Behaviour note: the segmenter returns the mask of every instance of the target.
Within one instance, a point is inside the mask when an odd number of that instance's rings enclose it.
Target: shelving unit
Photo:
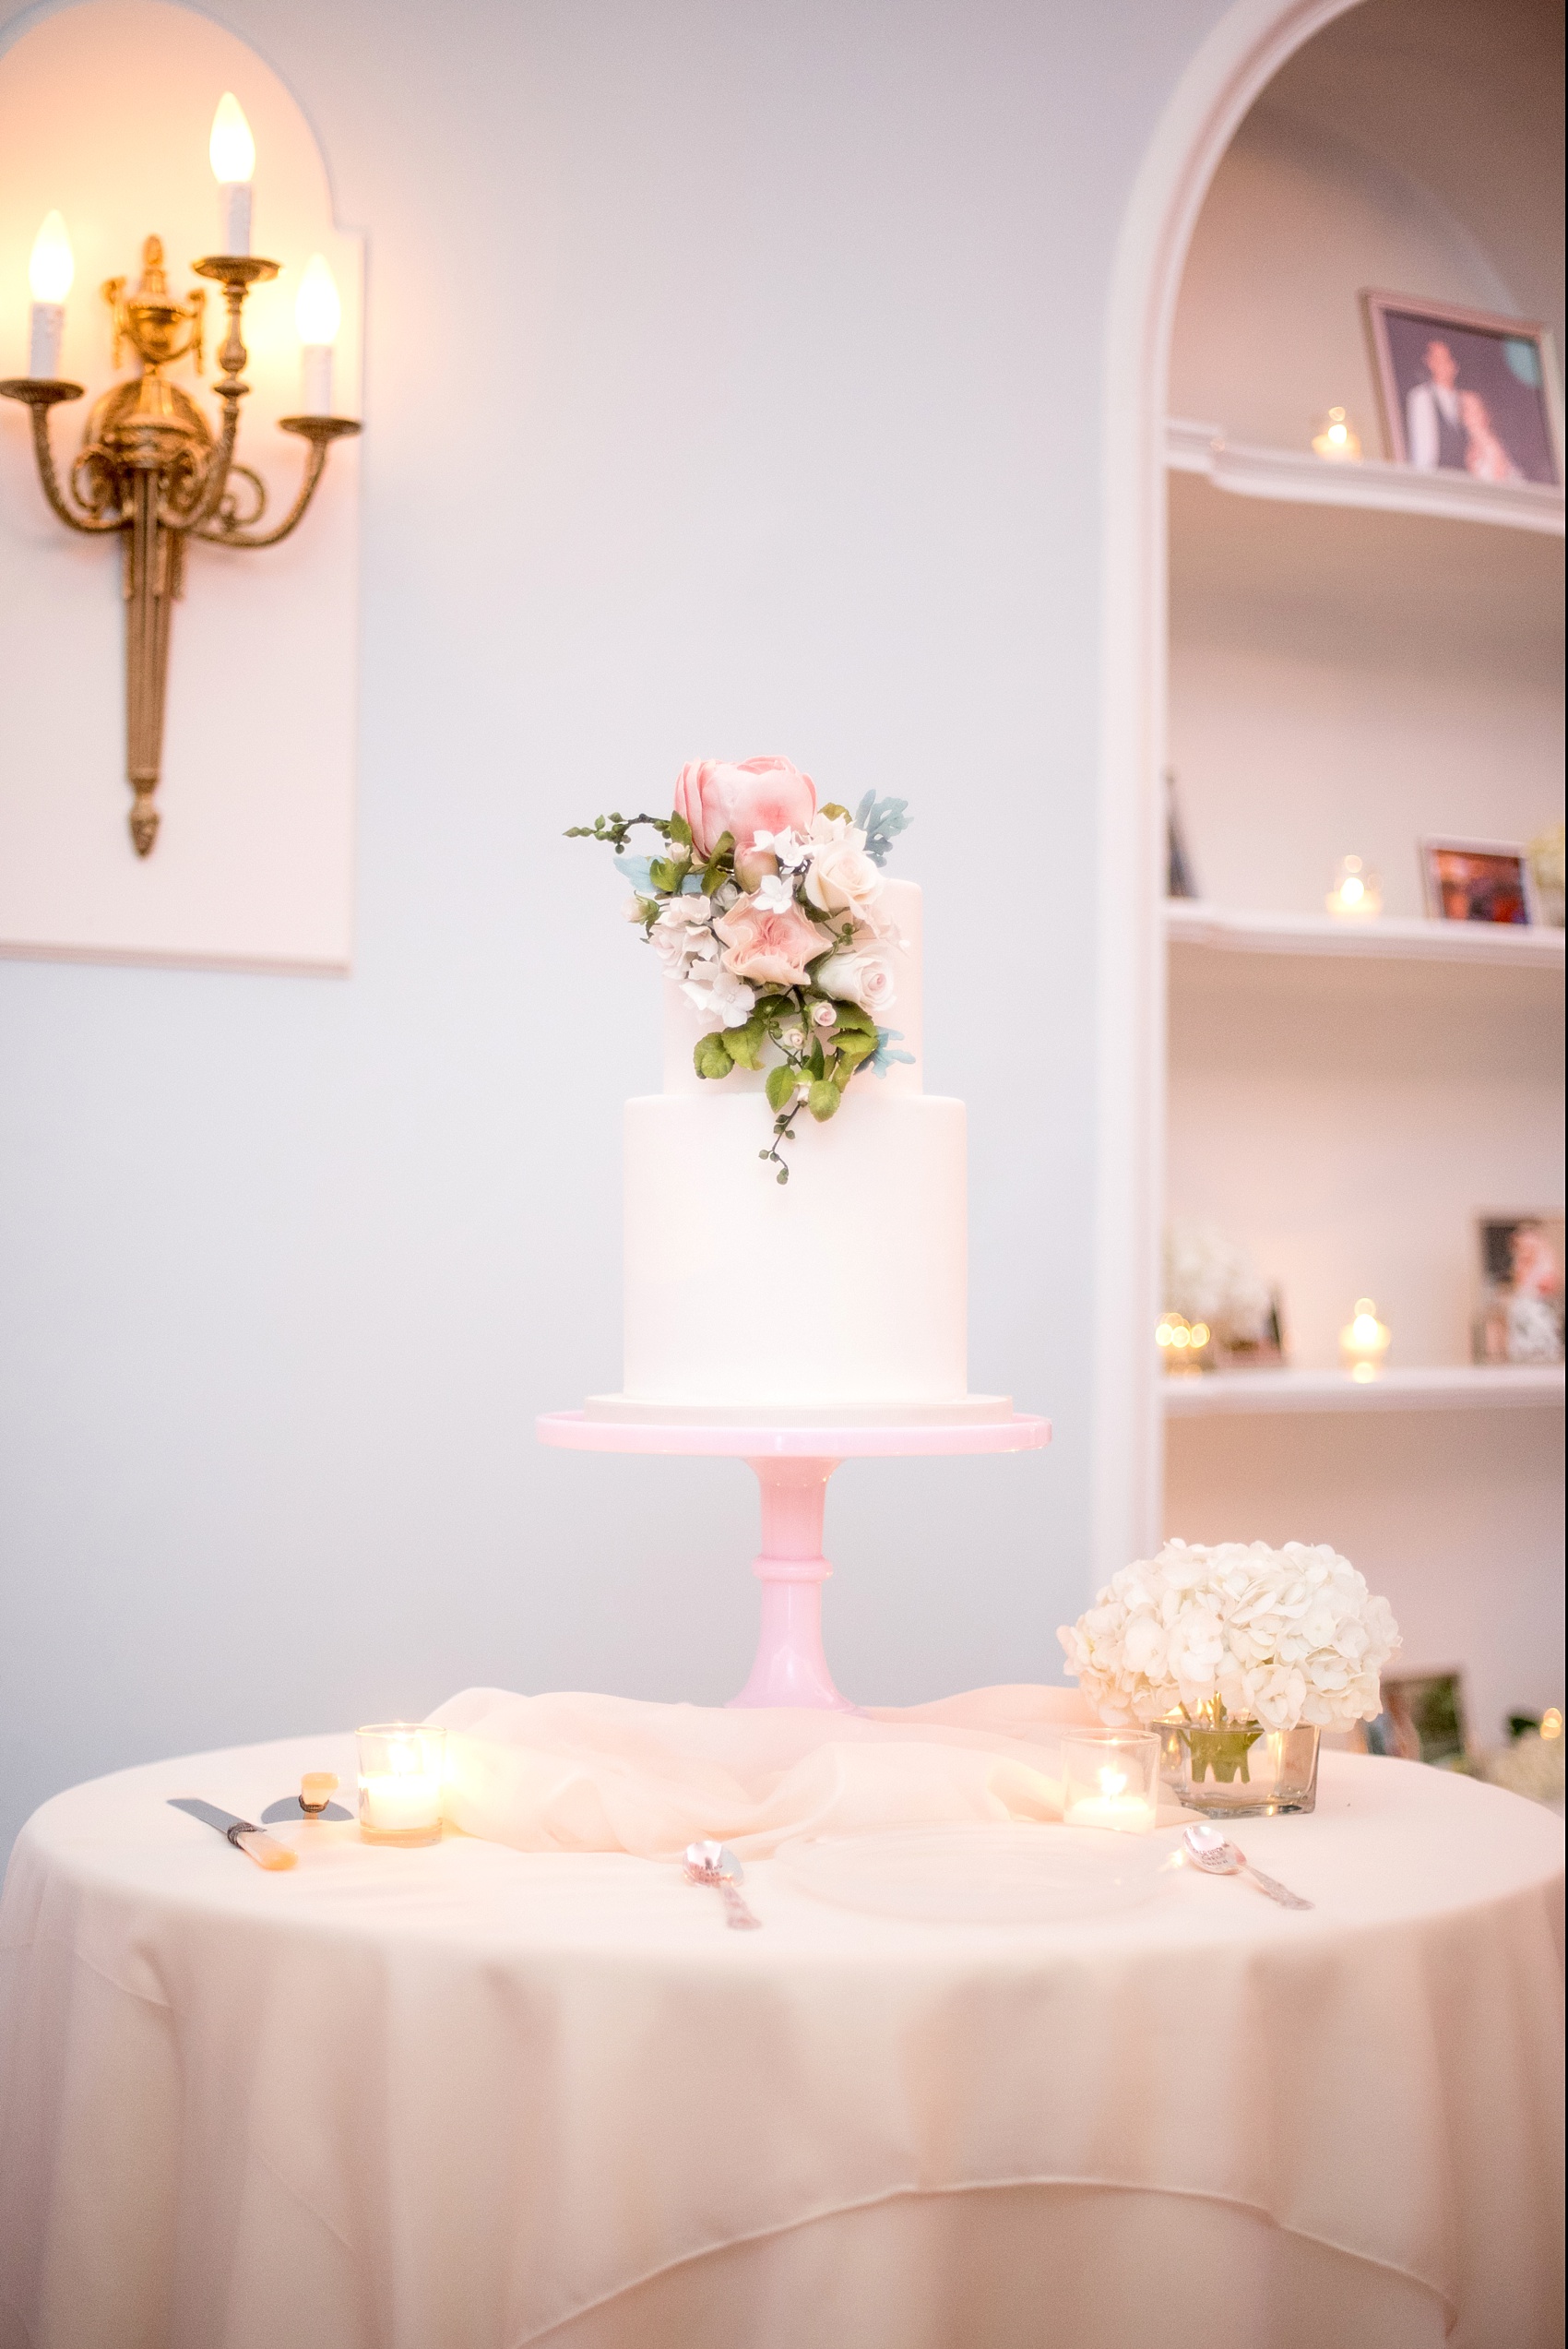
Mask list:
[[[1548,927],[1513,927],[1407,918],[1358,918],[1239,910],[1190,900],[1167,901],[1165,912],[1167,939],[1173,946],[1211,948],[1224,952],[1455,963],[1562,974],[1565,962],[1564,932]]]
[[[1563,1408],[1565,1374],[1562,1366],[1500,1365],[1386,1369],[1374,1380],[1360,1384],[1343,1370],[1316,1371],[1265,1367],[1165,1377],[1163,1401],[1167,1419],[1262,1413],[1491,1411]]]
[[[1419,843],[1432,836],[1528,841],[1561,814],[1563,495],[1559,489],[1312,454],[1313,416],[1338,401],[1372,447],[1378,406],[1360,329],[1360,288],[1392,285],[1476,308],[1537,314],[1556,263],[1540,220],[1511,219],[1470,125],[1509,121],[1511,185],[1523,189],[1518,140],[1537,140],[1544,185],[1555,136],[1544,105],[1533,129],[1510,100],[1505,38],[1455,12],[1448,42],[1409,47],[1411,18],[1390,5],[1380,46],[1367,47],[1384,0],[1362,0],[1359,60],[1285,71],[1240,128],[1196,223],[1176,312],[1166,446],[1170,578],[1166,752],[1202,900],[1166,902],[1165,1211],[1244,1246],[1281,1298],[1288,1367],[1170,1377],[1148,1347],[1166,1437],[1165,1531],[1192,1539],[1332,1540],[1391,1598],[1411,1670],[1464,1665],[1477,1729],[1490,1738],[1508,1708],[1561,1702],[1562,1368],[1473,1365],[1470,1341],[1480,1286],[1477,1219],[1562,1210],[1563,933],[1426,920]],[[1338,1332],[1363,1294],[1394,1330],[1394,1367],[1363,1385],[1339,1368]],[[1384,915],[1342,921],[1323,908],[1340,857],[1354,853],[1381,876]],[[1416,121],[1447,74],[1438,111],[1465,138]],[[1332,23],[1308,47],[1333,49]]]
[[[1453,472],[1428,473],[1377,459],[1325,460],[1311,453],[1230,441],[1221,426],[1172,417],[1167,423],[1167,466],[1172,471],[1202,474],[1220,490],[1249,497],[1487,524],[1561,537],[1564,534],[1564,496],[1562,491],[1526,483],[1488,483]]]

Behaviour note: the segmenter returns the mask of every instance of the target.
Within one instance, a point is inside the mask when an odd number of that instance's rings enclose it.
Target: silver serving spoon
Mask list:
[[[1267,1895],[1284,1906],[1295,1910],[1309,1910],[1315,1904],[1294,1892],[1248,1862],[1240,1848],[1213,1825],[1194,1823],[1183,1830],[1183,1841],[1189,1858],[1204,1872],[1215,1875],[1246,1874]]]
[[[684,1853],[684,1871],[688,1881],[719,1890],[724,1902],[727,1925],[732,1929],[757,1929],[761,1924],[737,1889],[744,1875],[740,1861],[730,1848],[712,1839],[692,1842]]]

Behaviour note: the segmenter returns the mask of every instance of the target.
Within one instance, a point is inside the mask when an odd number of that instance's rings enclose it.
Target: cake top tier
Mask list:
[[[894,897],[882,870],[895,836],[907,826],[906,803],[867,793],[856,809],[819,801],[812,780],[781,757],[757,757],[740,762],[690,761],[677,779],[671,817],[610,815],[569,833],[612,843],[634,893],[627,909],[694,1019],[689,1067],[700,1086],[735,1084],[741,1071],[758,1079],[772,1115],[772,1146],[758,1152],[780,1184],[789,1180],[787,1151],[801,1119],[824,1122],[838,1114],[851,1082],[863,1071],[907,1067],[919,1078],[900,1036],[885,1023],[902,987],[907,1002],[918,997],[918,900],[908,906],[915,936],[900,929]],[[636,859],[624,853],[638,827],[657,834],[663,853]]]

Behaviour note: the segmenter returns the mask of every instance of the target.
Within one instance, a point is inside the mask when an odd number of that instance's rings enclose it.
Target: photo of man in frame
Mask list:
[[[1375,350],[1390,456],[1420,471],[1459,472],[1478,481],[1559,485],[1561,476],[1548,374],[1551,359],[1543,330],[1528,323],[1436,308],[1371,293],[1363,295]]]

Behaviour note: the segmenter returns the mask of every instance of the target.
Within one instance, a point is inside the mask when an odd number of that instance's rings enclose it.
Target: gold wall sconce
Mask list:
[[[333,348],[341,316],[337,294],[325,257],[315,255],[303,274],[295,316],[303,348],[303,413],[279,418],[279,428],[309,444],[303,479],[288,512],[267,528],[267,490],[255,470],[236,461],[240,403],[249,390],[241,316],[251,287],[277,277],[282,264],[249,254],[254,144],[244,113],[226,91],[214,117],[209,153],[220,189],[224,251],[192,263],[195,275],[220,286],[228,317],[214,388],[220,411],[216,429],[190,394],[170,380],[167,370],[187,357],[198,377],[203,373],[206,289],[199,285],[183,303],[170,294],[160,240],[145,239],[139,284],[111,278],[101,290],[113,319],[113,366],[128,348],[137,370],[100,396],[89,411],[81,447],[62,481],[50,440],[50,410],[84,396],[84,387],[57,376],[65,305],[75,270],[67,233],[57,211],[45,221],[32,252],[30,375],[0,381],[0,395],[29,406],[40,483],[54,515],[74,531],[122,537],[125,612],[126,776],[134,797],[128,823],[137,855],[146,858],[156,841],[172,606],[183,593],[186,548],[192,539],[245,551],[273,546],[292,533],[310,506],[334,441],[361,432],[360,422],[331,414]]]

